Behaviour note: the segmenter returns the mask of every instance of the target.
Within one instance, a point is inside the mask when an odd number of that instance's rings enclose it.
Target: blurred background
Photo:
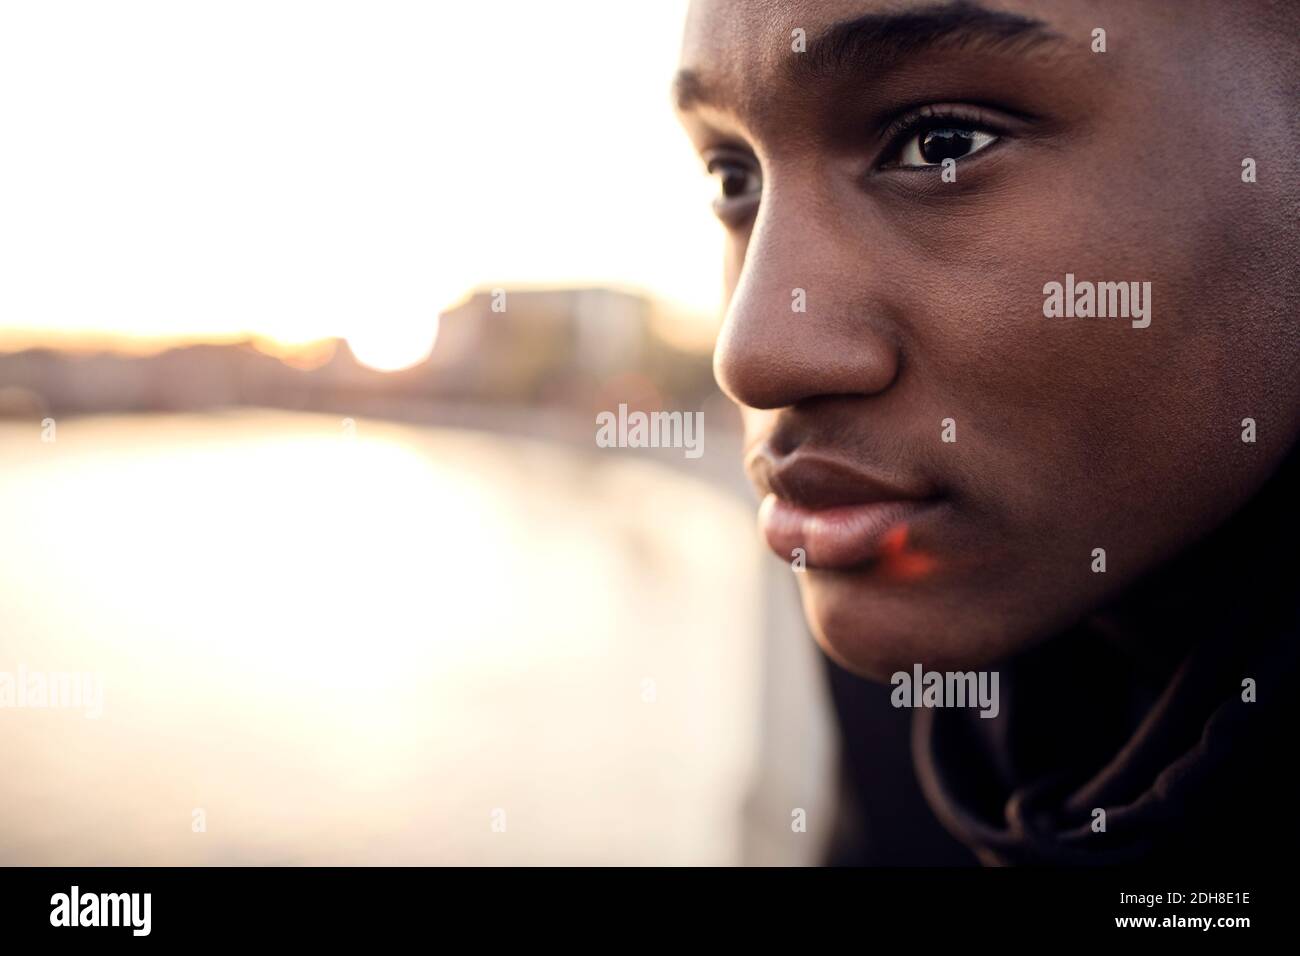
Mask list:
[[[0,522],[0,672],[91,673],[103,680],[103,712],[0,705],[0,864],[719,864],[816,862],[830,830],[834,749],[818,658],[802,622],[790,569],[759,547],[736,413],[713,384],[709,353],[721,308],[721,232],[707,208],[715,189],[673,119],[668,93],[686,0],[649,3],[152,2],[0,4]],[[596,414],[628,408],[704,413],[704,451],[596,447]]]

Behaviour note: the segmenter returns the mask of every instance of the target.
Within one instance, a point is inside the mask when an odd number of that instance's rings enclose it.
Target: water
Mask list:
[[[733,863],[739,859],[740,805],[758,747],[761,584],[749,505],[686,475],[621,453],[578,451],[496,435],[359,421],[351,438],[337,417],[243,410],[221,414],[65,419],[49,444],[32,424],[0,423],[0,671],[91,672],[103,680],[103,716],[72,708],[0,708],[0,864]]]

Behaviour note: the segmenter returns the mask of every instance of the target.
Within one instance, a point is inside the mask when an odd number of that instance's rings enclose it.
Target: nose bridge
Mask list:
[[[887,389],[898,371],[897,357],[882,322],[872,295],[872,259],[860,236],[842,233],[838,217],[827,215],[826,197],[817,194],[815,178],[800,186],[788,180],[769,182],[750,235],[741,269],[731,296],[714,355],[715,376],[721,388],[737,402],[755,408],[780,408],[826,394],[869,394]]]

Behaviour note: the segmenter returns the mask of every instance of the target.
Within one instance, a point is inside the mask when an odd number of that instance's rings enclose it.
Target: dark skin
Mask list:
[[[1297,19],[1284,3],[987,0],[980,8],[865,0],[696,0],[689,15],[676,91],[681,122],[720,182],[728,308],[715,351],[715,377],[745,414],[748,468],[761,493],[799,497],[798,477],[772,478],[800,456],[858,471],[925,501],[885,547],[850,568],[812,553],[799,581],[809,622],[823,650],[855,673],[882,679],[915,663],[944,670],[988,666],[1093,614],[1230,517],[1261,487],[1300,435],[1300,303],[1294,238],[1300,151],[1294,118]],[[1150,281],[1152,322],[1144,329],[1121,319],[1045,318],[1043,285],[1070,272],[1085,281]],[[956,158],[956,182],[943,182],[937,161],[946,151]],[[1258,163],[1258,183],[1242,183],[1244,157]],[[1243,418],[1257,422],[1256,443],[1241,441]],[[795,288],[806,289],[806,313],[790,309]],[[791,51],[793,29],[805,30],[807,52]],[[1096,27],[1106,29],[1106,53],[1091,51]],[[1106,573],[1093,571],[1095,548],[1106,549]],[[944,419],[955,422],[956,442],[941,441]]]

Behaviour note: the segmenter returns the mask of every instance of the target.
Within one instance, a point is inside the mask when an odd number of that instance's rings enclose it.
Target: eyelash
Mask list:
[[[936,164],[918,167],[897,165],[897,160],[903,149],[913,138],[936,129],[957,128],[993,136],[995,142],[1005,137],[1006,133],[988,120],[980,111],[967,107],[928,105],[908,113],[891,122],[880,137],[886,144],[876,168],[933,169],[941,168]],[[990,143],[982,147],[977,152],[994,144]]]
[[[875,164],[875,169],[939,169],[941,164],[928,164],[921,166],[902,166],[897,161],[903,149],[914,137],[935,129],[959,128],[994,136],[993,142],[985,144],[970,155],[988,148],[1008,135],[998,125],[990,122],[982,112],[972,107],[926,105],[897,118],[882,133],[880,139],[886,144],[879,160]],[[708,174],[721,179],[718,174],[729,167],[758,178],[761,190],[762,173],[753,160],[738,150],[719,153],[705,160]],[[753,193],[743,193],[737,196],[719,195],[713,202],[715,214],[729,224],[743,220],[752,209]]]
[[[752,192],[744,192],[734,196],[725,196],[724,171],[738,171],[745,176],[757,178],[759,191],[761,190],[762,174],[755,161],[740,150],[718,153],[706,159],[705,165],[707,173],[719,181],[720,194],[713,201],[714,212],[721,220],[730,225],[737,224],[746,217],[748,211],[752,206],[756,195]]]

